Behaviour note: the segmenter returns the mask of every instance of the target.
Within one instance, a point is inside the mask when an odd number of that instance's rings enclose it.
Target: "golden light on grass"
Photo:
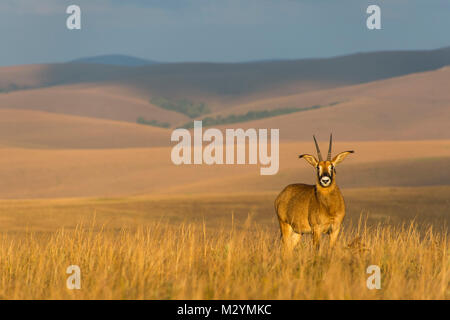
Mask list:
[[[416,225],[393,227],[386,226],[368,227],[361,225],[347,228],[339,239],[336,247],[332,252],[323,246],[318,254],[311,246],[311,240],[307,237],[293,252],[283,252],[280,245],[279,232],[250,222],[244,228],[206,228],[203,223],[173,225],[155,222],[145,227],[132,229],[108,229],[80,225],[74,230],[61,230],[54,232],[16,234],[4,232],[0,234],[0,298],[5,299],[446,299],[450,298],[449,283],[449,242],[446,232],[435,233],[431,228],[421,233]],[[79,265],[81,269],[81,290],[66,289],[66,268],[70,265]],[[365,286],[369,275],[365,272],[369,265],[378,265],[381,269],[381,290],[370,290]]]

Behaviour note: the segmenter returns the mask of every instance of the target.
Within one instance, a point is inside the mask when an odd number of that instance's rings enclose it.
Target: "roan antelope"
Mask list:
[[[327,160],[323,161],[321,153],[315,137],[313,136],[315,144],[317,150],[318,160],[313,156],[308,154],[301,154],[298,158],[303,158],[317,170],[317,181],[315,185],[299,184],[301,183],[288,185],[278,196],[275,201],[275,206],[280,226],[283,244],[294,247],[300,239],[302,234],[309,233],[313,233],[313,241],[316,247],[319,247],[320,240],[322,233],[328,233],[330,236],[330,246],[333,247],[340,231],[341,225],[345,215],[345,206],[343,197],[336,183],[335,178],[336,173],[335,166],[344,160],[348,154],[355,152],[349,151],[341,152],[331,159],[332,141],[332,134],[330,138]]]

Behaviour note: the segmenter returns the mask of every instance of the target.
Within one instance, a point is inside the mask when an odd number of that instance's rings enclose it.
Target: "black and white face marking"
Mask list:
[[[323,187],[327,187],[329,186],[331,182],[331,178],[327,176],[323,176],[320,178],[320,182]]]
[[[317,166],[318,180],[320,185],[325,188],[330,186],[331,185],[333,181],[334,167],[330,161],[321,161]]]

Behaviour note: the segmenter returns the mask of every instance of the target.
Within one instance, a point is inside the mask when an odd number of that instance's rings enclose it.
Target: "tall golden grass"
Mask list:
[[[450,298],[449,281],[449,240],[446,232],[435,233],[431,228],[421,233],[416,223],[395,227],[385,226],[367,227],[362,223],[347,228],[340,238],[336,247],[331,250],[324,244],[318,253],[313,249],[310,238],[305,237],[297,248],[290,251],[282,250],[278,232],[250,222],[243,226],[228,228],[207,229],[204,224],[183,224],[176,226],[156,222],[141,228],[116,230],[79,225],[75,230],[40,233],[27,232],[23,234],[0,233],[0,298],[5,299],[446,299]],[[70,265],[79,265],[81,269],[81,290],[69,290],[66,286],[66,268]],[[365,284],[369,275],[365,272],[369,265],[378,265],[381,269],[381,290],[369,290]]]

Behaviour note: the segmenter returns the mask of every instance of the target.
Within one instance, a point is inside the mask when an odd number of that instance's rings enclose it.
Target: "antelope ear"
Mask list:
[[[352,151],[345,151],[340,153],[335,156],[331,162],[332,162],[333,166],[337,166],[336,165],[344,160],[348,154],[353,153],[354,153],[353,149]]]
[[[300,157],[298,158],[302,158],[304,159],[314,167],[316,167],[318,163],[318,161],[314,156],[307,154],[303,154],[298,156]]]

